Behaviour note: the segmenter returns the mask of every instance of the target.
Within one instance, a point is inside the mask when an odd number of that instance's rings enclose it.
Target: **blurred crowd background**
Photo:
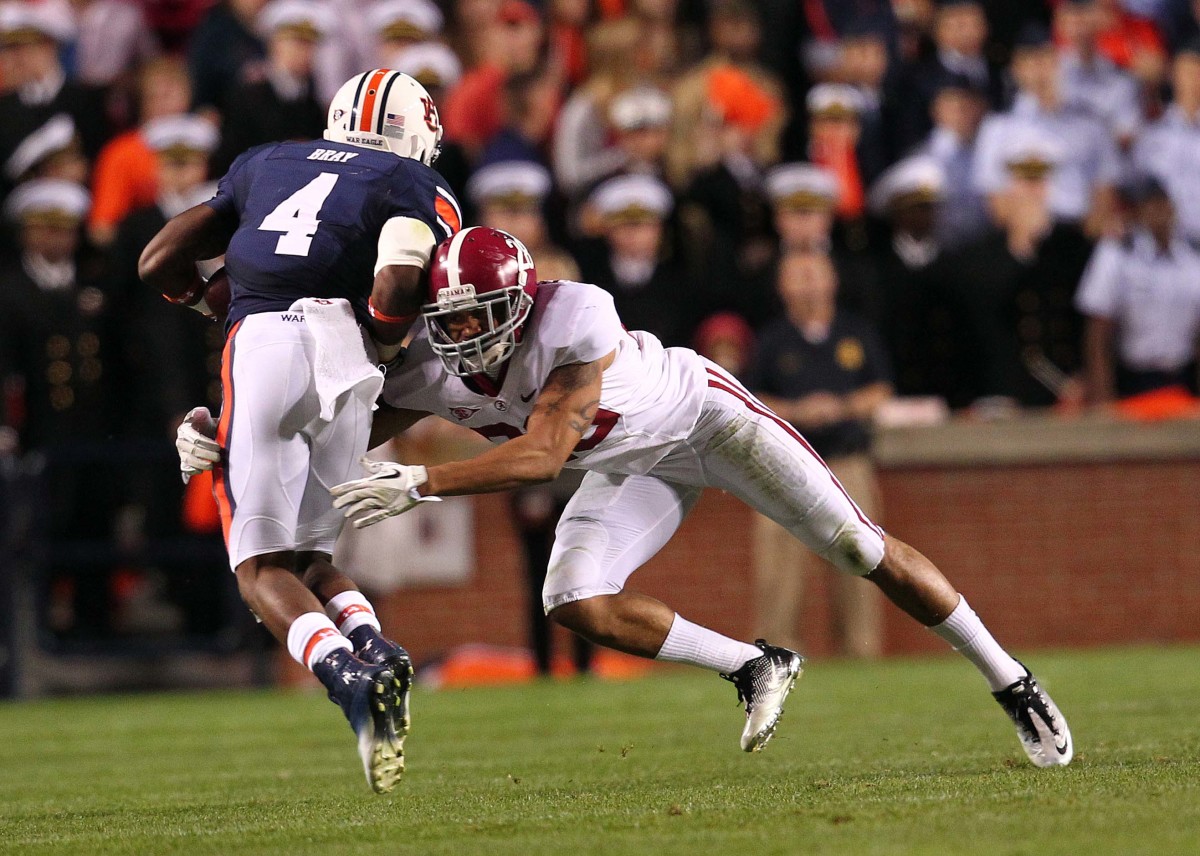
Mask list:
[[[531,247],[541,279],[578,278],[611,290],[627,327],[654,331],[669,345],[691,345],[738,374],[808,435],[825,457],[855,459],[867,449],[871,421],[932,422],[952,411],[989,419],[1049,405],[1068,412],[1130,396],[1168,407],[1193,405],[1200,306],[1200,1],[1158,0],[210,0],[44,0],[0,3],[0,459],[38,461],[47,510],[38,523],[49,542],[108,543],[102,574],[50,573],[46,587],[47,626],[62,636],[112,630],[121,617],[110,605],[145,585],[121,571],[120,555],[179,537],[215,537],[202,481],[185,493],[171,465],[174,428],[191,405],[219,406],[220,326],[164,302],[137,281],[136,261],[144,244],[171,216],[204,199],[238,152],[263,142],[321,137],[328,99],[347,77],[375,66],[405,70],[430,89],[446,129],[439,169],[463,201],[468,221],[507,229]],[[513,514],[532,545],[545,538],[557,499],[516,497]],[[202,632],[217,595],[196,591],[172,598],[187,614],[164,618]]]

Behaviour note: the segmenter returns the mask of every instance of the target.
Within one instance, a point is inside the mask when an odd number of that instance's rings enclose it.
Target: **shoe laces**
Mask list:
[[[770,653],[765,653],[749,661],[736,671],[730,674],[720,675],[733,683],[737,692],[739,703],[745,704],[745,709],[748,714],[753,711],[757,696],[765,689],[765,685],[774,673],[774,663]]]
[[[1001,703],[1015,723],[1033,737],[1037,737],[1037,731],[1032,721],[1032,715],[1036,714],[1044,720],[1054,733],[1058,734],[1059,726],[1046,697],[1031,674],[1020,680],[1004,693]]]

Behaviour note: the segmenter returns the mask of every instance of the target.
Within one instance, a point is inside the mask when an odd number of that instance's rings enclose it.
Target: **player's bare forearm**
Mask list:
[[[140,278],[148,285],[171,299],[181,298],[203,286],[194,263],[221,255],[225,250],[237,224],[206,205],[198,205],[181,213],[169,221],[148,243],[139,260],[138,270]]]
[[[428,482],[419,489],[423,495],[454,495],[494,492],[553,480],[592,423],[600,403],[603,372],[615,357],[615,352],[597,361],[560,367],[551,372],[529,418],[526,433],[472,459],[429,467]]]
[[[420,311],[424,295],[424,269],[416,265],[392,264],[383,268],[376,274],[370,299],[372,319],[372,335],[376,342],[386,346],[399,345]]]

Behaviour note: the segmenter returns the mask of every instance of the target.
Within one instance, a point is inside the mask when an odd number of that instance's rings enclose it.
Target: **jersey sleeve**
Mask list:
[[[403,159],[400,168],[396,173],[389,189],[385,219],[406,218],[418,221],[426,225],[433,234],[437,242],[452,236],[462,228],[463,217],[458,201],[443,178],[433,169],[412,159]]]
[[[598,287],[581,287],[583,293],[570,295],[577,301],[572,308],[573,322],[569,339],[559,348],[554,362],[556,366],[591,362],[600,359],[613,351],[626,333],[617,314],[612,296]]]
[[[246,193],[253,171],[249,166],[258,156],[276,145],[272,143],[247,150],[237,157],[225,175],[219,180],[216,193],[213,198],[203,203],[224,217],[239,219],[246,200]]]
[[[374,270],[376,275],[386,267],[394,265],[407,265],[426,268],[439,240],[428,224],[419,219],[403,216],[396,216],[385,221],[380,233]]]

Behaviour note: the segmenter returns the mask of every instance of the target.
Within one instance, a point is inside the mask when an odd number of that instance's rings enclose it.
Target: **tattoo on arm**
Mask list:
[[[545,415],[559,414],[566,408],[571,406],[569,400],[573,394],[593,383],[602,372],[598,361],[584,364],[574,364],[561,367],[555,371],[551,384],[539,398],[533,412]],[[601,401],[597,398],[570,409],[568,425],[571,429],[581,435],[590,427]]]

